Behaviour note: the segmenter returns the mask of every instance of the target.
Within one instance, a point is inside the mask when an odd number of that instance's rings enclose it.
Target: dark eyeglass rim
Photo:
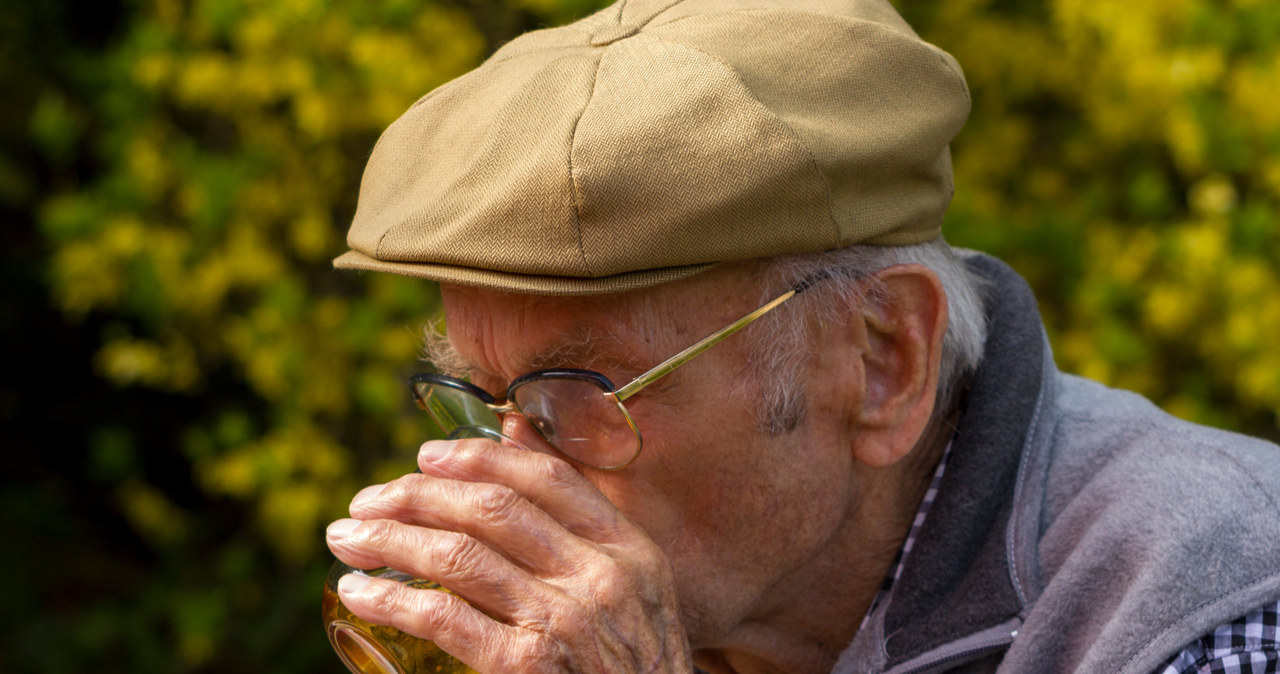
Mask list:
[[[617,389],[608,377],[596,371],[583,369],[569,368],[553,368],[530,372],[519,376],[508,385],[508,402],[519,387],[532,380],[539,379],[566,379],[582,381],[589,381],[600,387],[603,393],[614,393]]]
[[[506,403],[511,404],[514,392],[528,382],[539,379],[588,381],[601,388],[603,394],[615,393],[616,388],[608,377],[596,371],[571,368],[554,368],[529,372],[518,377],[509,384],[507,391]],[[422,408],[423,402],[417,386],[421,384],[430,384],[446,386],[474,395],[490,405],[498,405],[496,396],[467,381],[446,375],[430,373],[418,373],[411,376],[408,383],[411,392],[418,405]]]
[[[425,411],[427,409],[418,388],[419,384],[430,384],[444,386],[458,390],[476,396],[489,405],[496,405],[496,398],[486,391],[464,380],[444,375],[429,373],[418,373],[411,376],[408,382],[409,388],[416,404]]]
[[[442,386],[472,395],[488,406],[497,415],[512,411],[528,416],[514,399],[520,388],[535,381],[560,381],[569,380],[586,382],[596,387],[605,398],[618,409],[635,439],[634,449],[625,459],[613,464],[601,464],[573,454],[552,442],[558,451],[576,461],[599,470],[612,471],[626,467],[638,457],[643,447],[643,438],[629,412],[617,399],[614,386],[607,376],[592,370],[569,368],[556,368],[534,371],[518,377],[508,386],[505,403],[499,403],[493,395],[469,382],[450,376],[431,373],[419,373],[411,376],[408,382],[411,394],[419,408],[431,414],[419,389],[423,385]],[[534,428],[550,442],[541,428],[534,424]]]

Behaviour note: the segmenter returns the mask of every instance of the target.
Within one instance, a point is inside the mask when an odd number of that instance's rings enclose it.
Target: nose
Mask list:
[[[528,419],[518,412],[508,412],[502,415],[502,433],[524,447],[533,451],[556,456],[562,456],[559,452],[547,442],[545,438],[536,430]]]

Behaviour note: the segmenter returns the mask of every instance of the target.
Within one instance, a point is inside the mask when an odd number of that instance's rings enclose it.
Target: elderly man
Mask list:
[[[968,89],[954,59],[921,39],[880,0],[628,0],[569,26],[530,33],[506,45],[477,70],[428,94],[385,132],[369,162],[342,266],[440,281],[449,341],[434,353],[442,374],[418,378],[416,391],[499,423],[509,440],[428,441],[418,455],[421,473],[363,490],[328,534],[334,554],[358,568],[388,566],[439,582],[457,594],[416,590],[381,579],[345,576],[339,594],[357,615],[433,640],[480,672],[939,672],[1099,672],[1276,671],[1276,614],[1280,586],[1280,450],[1266,443],[1179,422],[1138,397],[1057,372],[1030,293],[1014,272],[991,258],[952,249],[941,239],[941,221],[952,191],[948,145],[968,115]]]

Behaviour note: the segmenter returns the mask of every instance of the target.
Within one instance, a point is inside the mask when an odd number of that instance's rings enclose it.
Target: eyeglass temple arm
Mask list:
[[[732,335],[791,298],[807,289],[817,282],[831,276],[831,272],[822,272],[803,280],[781,295],[725,327],[709,335],[646,372],[640,375],[616,391],[614,395],[619,402],[624,401],[655,381],[665,376],[708,349]]]

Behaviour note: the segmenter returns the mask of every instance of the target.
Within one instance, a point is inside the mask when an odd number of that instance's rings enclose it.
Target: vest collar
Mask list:
[[[971,268],[990,281],[986,296],[988,333],[982,365],[972,378],[954,440],[953,452],[937,496],[885,611],[883,628],[889,671],[928,671],[945,660],[950,665],[1006,648],[1041,588],[1035,556],[1052,418],[1056,373],[1033,293],[1020,276],[1005,264],[988,256],[976,255],[967,260]]]

